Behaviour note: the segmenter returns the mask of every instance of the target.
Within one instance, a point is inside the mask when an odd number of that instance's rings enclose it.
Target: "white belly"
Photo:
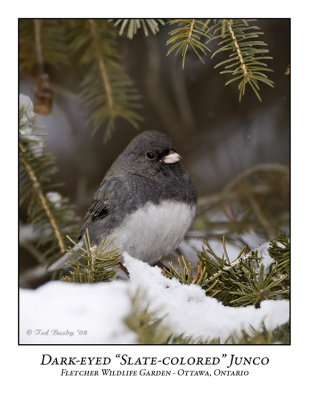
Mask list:
[[[121,229],[116,229],[109,237],[116,237],[112,245],[122,245],[121,251],[127,251],[131,256],[149,263],[153,263],[172,252],[180,243],[183,239],[192,222],[195,212],[195,207],[176,202],[163,201],[158,205],[154,205],[149,203],[126,218],[122,225]]]

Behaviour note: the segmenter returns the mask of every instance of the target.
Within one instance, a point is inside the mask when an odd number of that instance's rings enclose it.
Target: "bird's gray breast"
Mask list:
[[[168,200],[164,200],[157,204],[148,202],[125,218],[121,224],[109,234],[110,238],[114,237],[113,245],[121,245],[121,252],[126,251],[132,256],[149,263],[153,263],[172,252],[180,243],[183,239],[192,222],[195,212],[195,205]]]

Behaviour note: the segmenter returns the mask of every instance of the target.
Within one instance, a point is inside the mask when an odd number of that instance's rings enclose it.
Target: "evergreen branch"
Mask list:
[[[115,28],[105,20],[74,20],[70,28],[70,33],[71,37],[70,44],[73,55],[76,55],[80,66],[84,68],[84,78],[81,83],[81,97],[90,115],[87,124],[91,124],[94,134],[105,124],[105,130],[104,141],[108,140],[115,127],[115,123],[117,119],[124,119],[134,127],[137,128],[142,118],[137,111],[141,108],[140,101],[141,97],[138,93],[133,83],[127,74],[125,70],[117,49],[115,39]]]
[[[142,290],[138,290],[131,298],[131,304],[132,302],[131,311],[124,321],[128,328],[136,334],[138,344],[215,344],[220,343],[218,339],[205,340],[201,337],[193,338],[195,337],[182,334],[175,335],[171,329],[164,320],[166,316],[160,317],[157,316],[158,311],[149,311],[149,304],[143,305],[146,295]]]
[[[163,345],[186,344],[276,344],[280,343],[285,344],[290,344],[290,327],[289,323],[279,326],[272,330],[268,330],[263,322],[258,329],[251,327],[246,330],[242,330],[240,334],[232,334],[224,341],[217,337],[204,337],[203,332],[197,337],[184,334],[175,334],[170,326],[166,323],[166,316],[158,317],[158,311],[149,311],[150,306],[148,301],[145,306],[145,294],[140,288],[131,298],[132,305],[129,314],[124,321],[129,330],[136,334],[137,344],[159,344]]]
[[[22,147],[20,145],[20,150],[19,157],[27,172],[29,177],[32,182],[34,190],[35,190],[48,219],[53,230],[58,243],[59,248],[61,253],[65,252],[65,247],[63,239],[61,235],[60,230],[57,224],[49,206],[47,199],[43,193],[42,189],[37,177],[34,172],[31,166],[27,161],[23,153]]]
[[[270,245],[268,250],[269,254],[276,262],[279,267],[284,267],[287,274],[289,273],[290,259],[290,241],[289,237],[285,234],[281,232],[275,239],[270,242]]]
[[[97,55],[101,74],[102,81],[106,94],[107,101],[109,113],[112,119],[115,115],[115,110],[114,101],[112,93],[111,84],[108,76],[106,67],[103,55],[100,49],[99,39],[98,35],[98,31],[96,23],[93,19],[89,19],[89,23],[93,41],[94,50]]]
[[[74,246],[68,249],[73,254],[72,261],[68,261],[68,265],[70,270],[67,276],[63,277],[62,280],[80,283],[92,283],[112,280],[116,275],[119,269],[120,255],[119,251],[120,246],[111,248],[112,240],[107,239],[103,240],[99,246],[93,245],[91,243],[88,228],[83,236],[83,242],[85,247],[80,246],[69,237],[68,238]],[[75,254],[78,257],[74,257]]]
[[[136,334],[137,338],[137,342],[140,344],[165,344],[170,336],[171,332],[162,322],[164,318],[160,318],[156,316],[156,312],[149,311],[149,304],[145,306],[142,306],[143,299],[145,298],[145,294],[139,289],[131,298],[131,303],[130,312],[124,320],[127,327]]]
[[[32,224],[33,228],[36,232],[38,238],[35,242],[35,246],[43,252],[42,258],[50,262],[56,257],[65,251],[65,235],[68,233],[74,235],[78,233],[77,218],[72,208],[68,205],[68,201],[59,194],[50,190],[57,186],[50,184],[56,169],[53,157],[46,150],[44,139],[44,134],[38,131],[36,124],[36,116],[33,112],[33,106],[29,98],[26,104],[22,105],[20,110],[19,133],[19,169],[20,205],[26,204],[27,209],[28,221]]]
[[[215,68],[224,67],[220,74],[231,74],[233,77],[224,84],[227,85],[239,81],[238,86],[240,102],[245,93],[246,87],[248,84],[261,102],[259,82],[263,83],[271,87],[275,86],[273,81],[266,76],[265,72],[273,72],[264,61],[273,58],[265,55],[269,50],[265,48],[267,44],[257,39],[262,33],[257,26],[250,26],[246,20],[237,19],[235,20],[221,20],[213,30],[214,34],[210,37],[208,42],[215,39],[221,39],[218,45],[218,49],[213,53],[212,58],[220,53],[229,52],[228,58],[216,64]]]
[[[273,262],[266,271],[257,252],[249,252],[243,257],[245,248],[242,249],[239,255],[234,261],[230,263],[225,249],[222,257],[216,255],[209,243],[205,241],[206,246],[202,251],[199,256],[200,261],[208,274],[204,282],[203,288],[209,296],[215,297],[226,305],[246,306],[251,304],[258,308],[261,301],[266,299],[289,298],[289,287],[286,281],[288,277],[285,266],[279,265]]]
[[[196,273],[194,277],[192,264],[186,261],[183,256],[178,259],[178,267],[175,267],[170,261],[169,269],[163,268],[162,273],[169,278],[175,278],[183,284],[196,284],[202,287],[208,296],[215,297],[225,305],[234,306],[240,306],[253,305],[258,308],[261,302],[266,299],[289,298],[289,275],[288,271],[289,259],[289,254],[286,248],[278,246],[274,249],[274,242],[272,242],[271,248],[277,255],[280,259],[280,263],[277,262],[273,263],[266,269],[256,251],[249,252],[245,255],[246,246],[241,249],[239,254],[234,261],[230,261],[225,242],[225,236],[222,240],[223,252],[222,256],[217,255],[207,240],[205,240],[205,246],[199,256],[199,264]],[[286,244],[286,237],[279,240],[284,240]]]
[[[195,284],[203,287],[205,282],[207,278],[206,269],[202,267],[202,263],[199,263],[196,273],[193,272],[193,267],[191,262],[187,261],[183,255],[177,259],[178,265],[176,268],[173,263],[169,261],[169,267],[162,267],[162,274],[170,279],[175,278],[183,284]]]
[[[229,21],[227,21],[228,28],[233,40],[241,66],[241,68],[243,71],[244,78],[247,79],[248,73],[247,67],[244,61],[239,45],[232,27],[232,23]]]
[[[159,30],[159,24],[163,25],[166,23],[161,19],[118,19],[114,22],[114,26],[120,26],[119,35],[122,36],[126,31],[126,34],[129,39],[133,39],[134,35],[138,32],[138,30],[142,28],[146,37],[149,33],[148,28],[154,36]],[[113,19],[109,20],[113,22]]]
[[[279,326],[272,330],[267,330],[264,321],[259,329],[251,327],[247,330],[242,330],[240,335],[231,335],[225,342],[225,344],[245,344],[243,345],[252,344],[261,344],[265,345],[272,344],[290,344],[290,324],[288,323]]]
[[[37,61],[38,68],[42,71],[39,72],[42,72],[43,71],[43,67],[44,61],[43,56],[42,43],[41,34],[42,20],[36,19],[34,19],[34,23],[35,39],[35,46]]]
[[[268,249],[269,254],[275,261],[276,268],[281,271],[281,275],[286,277],[282,281],[281,286],[284,290],[289,291],[290,287],[290,238],[284,233],[280,233],[274,240],[270,241],[270,245]]]
[[[37,19],[20,19],[19,22],[20,58],[20,63],[21,69],[31,70],[39,68],[40,69],[35,71],[41,73],[44,65],[46,64],[57,67],[69,64],[65,28],[62,20],[58,19],[45,19],[41,20]]]
[[[204,63],[203,56],[206,55],[207,51],[210,51],[202,40],[208,37],[209,26],[210,20],[205,21],[201,20],[193,19],[174,19],[167,22],[171,25],[177,24],[178,27],[169,32],[169,34],[171,37],[166,43],[166,45],[170,45],[167,55],[171,54],[173,51],[177,55],[181,50],[182,62],[182,68],[184,68],[186,56],[189,49],[192,49],[199,59]]]
[[[20,40],[21,70],[28,70],[36,76],[36,83],[34,103],[34,109],[37,114],[49,115],[52,109],[53,97],[49,76],[46,72],[47,67],[57,67],[68,64],[64,27],[60,20],[51,19],[43,20],[40,19],[26,20],[21,19],[19,24],[20,30]]]
[[[231,300],[231,304],[239,305],[243,306],[252,304],[258,309],[262,300],[267,299],[277,299],[289,293],[289,289],[282,288],[281,283],[286,279],[286,275],[282,273],[282,269],[272,266],[270,267],[268,273],[265,272],[264,265],[260,263],[260,257],[259,259],[256,253],[245,261],[241,261],[240,265],[240,269],[243,273],[241,282],[234,281],[235,286],[239,288],[238,290],[232,290],[230,294],[237,296],[235,299]]]

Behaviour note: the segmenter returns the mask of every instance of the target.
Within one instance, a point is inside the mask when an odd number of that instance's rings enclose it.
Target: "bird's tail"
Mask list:
[[[81,239],[74,247],[72,250],[68,251],[62,255],[55,261],[49,266],[48,266],[46,271],[51,272],[68,269],[69,267],[68,263],[72,263],[77,260],[79,259],[78,250],[83,243]]]

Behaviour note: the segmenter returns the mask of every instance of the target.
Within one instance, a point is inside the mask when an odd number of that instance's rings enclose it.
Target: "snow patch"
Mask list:
[[[47,195],[46,196],[51,203],[54,203],[55,208],[61,208],[61,203],[62,197],[60,193],[56,192],[49,192],[45,194]]]
[[[50,282],[34,290],[20,289],[20,343],[63,343],[80,344],[84,343],[103,344],[133,344],[138,342],[135,334],[129,330],[124,321],[130,312],[132,305],[131,296],[138,292],[145,293],[145,297],[140,299],[142,307],[148,307],[149,311],[155,311],[158,317],[164,317],[163,323],[170,327],[176,335],[180,334],[207,339],[219,338],[223,341],[232,334],[240,334],[242,329],[249,330],[251,326],[259,330],[263,321],[267,329],[272,329],[289,321],[289,300],[266,300],[262,302],[260,308],[256,310],[253,306],[241,307],[227,307],[215,299],[206,296],[204,291],[197,285],[184,285],[175,279],[169,279],[163,276],[159,267],[151,267],[147,264],[124,253],[124,263],[130,274],[130,279],[126,281],[116,281],[91,284],[81,284],[56,281]]]
[[[198,285],[182,285],[179,281],[174,278],[170,280],[164,277],[158,267],[149,268],[146,264],[125,254],[125,264],[130,273],[131,285],[135,289],[142,288],[146,289],[147,297],[145,300],[145,305],[150,305],[149,311],[156,311],[160,317],[165,316],[164,320],[167,325],[171,327],[174,333],[197,337],[201,336],[205,339],[214,338],[219,338],[223,341],[232,334],[240,334],[242,329],[249,330],[251,325],[254,328],[259,329],[263,321],[267,329],[273,329],[278,326],[287,322],[289,318],[289,300],[266,300],[261,303],[261,308],[257,309],[253,306],[241,307],[229,307],[225,306],[216,299],[206,296],[204,291]]]
[[[20,340],[21,344],[34,343],[68,343],[72,344],[87,343],[97,344],[104,343],[135,343],[136,339],[134,334],[127,329],[123,321],[130,311],[130,303],[125,282],[115,281],[108,283],[82,284],[52,281],[34,290],[24,289],[20,290]]]
[[[23,94],[19,94],[19,108],[20,112],[24,108],[24,112],[21,118],[20,123],[20,128],[19,130],[21,135],[30,135],[32,134],[33,124],[33,119],[35,116],[35,114],[33,110],[33,104],[30,98],[27,96]]]

